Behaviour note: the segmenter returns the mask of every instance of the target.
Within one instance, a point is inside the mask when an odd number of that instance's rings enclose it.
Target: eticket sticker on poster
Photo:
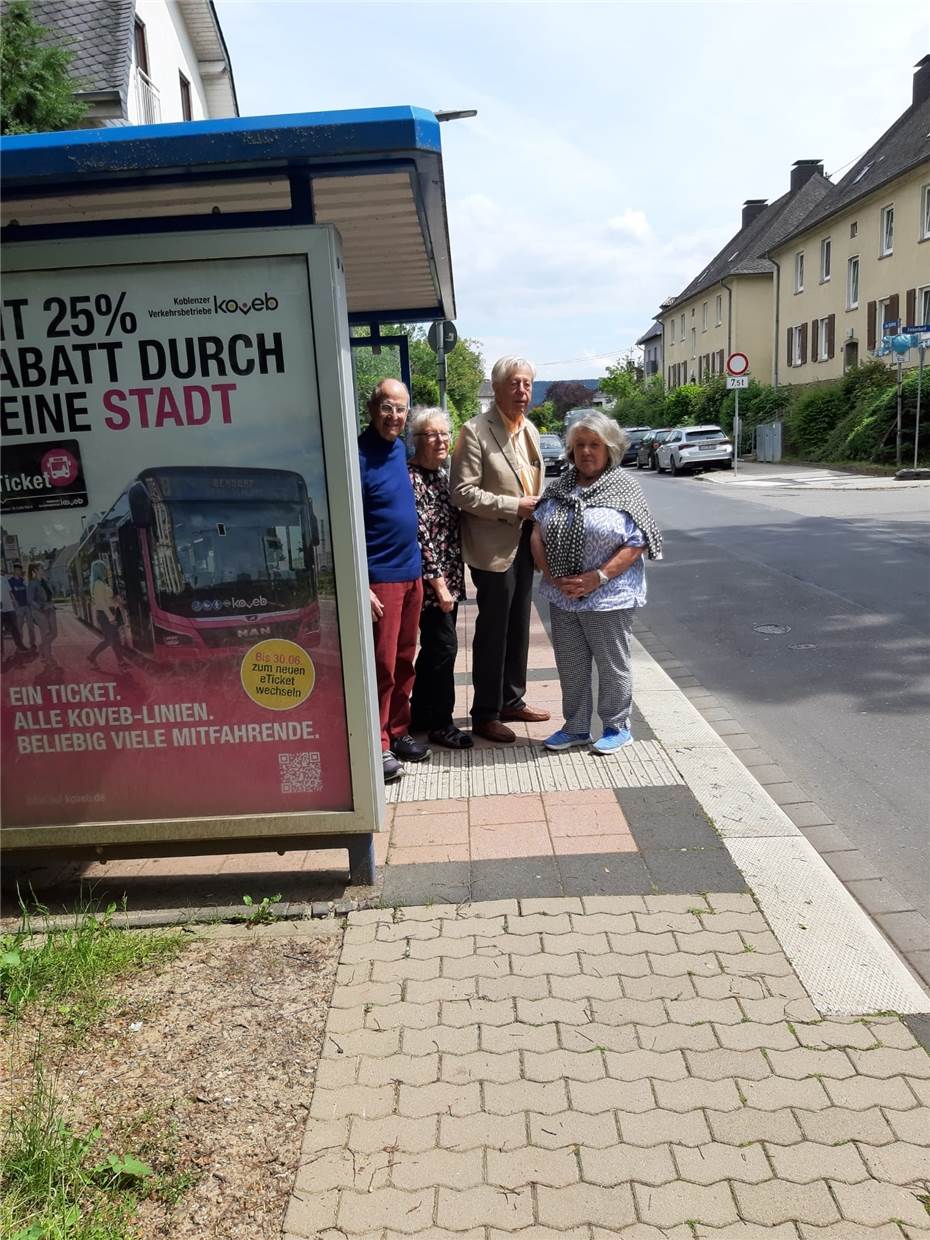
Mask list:
[[[343,676],[335,599],[326,474],[306,263],[300,257],[276,256],[10,273],[2,295],[2,432],[3,662],[2,721],[4,826],[17,826],[349,810],[352,804]]]

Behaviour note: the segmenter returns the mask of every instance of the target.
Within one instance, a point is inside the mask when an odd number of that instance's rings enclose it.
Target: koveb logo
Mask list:
[[[273,311],[278,309],[279,305],[278,299],[266,291],[262,296],[257,296],[247,301],[239,301],[235,298],[213,296],[213,304],[215,313],[222,314],[239,314],[247,315],[255,311],[260,311],[264,310]]]

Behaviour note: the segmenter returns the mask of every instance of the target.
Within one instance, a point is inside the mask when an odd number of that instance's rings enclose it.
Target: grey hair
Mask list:
[[[535,368],[530,361],[522,357],[516,356],[505,356],[498,359],[492,368],[491,381],[493,387],[499,386],[505,382],[512,373],[521,370],[529,372],[531,378],[535,379],[536,373]]]
[[[451,432],[451,423],[447,412],[438,407],[417,407],[412,413],[409,423],[411,436],[419,435],[429,422],[436,421],[443,423],[447,431]]]
[[[577,431],[588,430],[599,437],[606,445],[611,467],[619,465],[629,444],[629,439],[625,432],[613,419],[598,411],[593,411],[574,421],[566,433],[565,444],[565,456],[574,464],[573,446]]]
[[[410,397],[409,391],[406,386],[402,381],[394,379],[393,376],[386,376],[375,385],[367,401],[367,409],[370,417],[378,407],[382,399],[382,389],[384,384],[389,381],[398,382],[404,389],[407,395],[408,408],[409,407]]]

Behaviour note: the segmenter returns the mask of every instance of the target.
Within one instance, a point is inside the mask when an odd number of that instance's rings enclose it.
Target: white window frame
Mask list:
[[[680,338],[681,342],[684,342],[686,337],[685,319],[685,315],[682,313],[680,316]]]
[[[705,300],[702,305],[702,331],[705,332],[708,330],[708,304]]]
[[[880,346],[885,333],[884,329],[885,317],[887,312],[887,308],[890,302],[890,298],[881,299],[876,302],[875,334],[876,342],[876,349]]]
[[[923,324],[930,322],[930,284],[917,289],[915,306],[916,308],[916,322]]]
[[[692,361],[696,356],[696,328],[692,327],[691,332],[691,355]]]
[[[890,203],[881,209],[880,222],[879,257],[885,257],[892,255],[894,251],[894,204]]]
[[[805,252],[802,250],[795,253],[795,294],[803,293],[805,285]]]
[[[858,222],[859,221],[855,220],[850,222],[850,230],[849,234],[851,240],[858,236]]]
[[[716,299],[715,312],[716,326],[720,326],[722,323],[722,294],[717,294]]]
[[[930,240],[930,182],[922,187],[921,192],[921,205],[919,222],[920,232],[919,240]]]
[[[852,310],[857,309],[859,305],[860,260],[858,255],[849,256],[847,265],[846,300],[846,310]],[[855,269],[855,300],[853,300],[853,283],[852,274]]]
[[[830,281],[832,273],[832,241],[831,237],[826,237],[821,240],[820,247],[820,283],[822,284]]]
[[[801,325],[796,325],[791,328],[791,346],[788,364],[792,367],[796,367],[801,365]]]
[[[829,360],[827,338],[829,327],[829,317],[823,317],[818,320],[818,355],[815,361],[824,362]]]

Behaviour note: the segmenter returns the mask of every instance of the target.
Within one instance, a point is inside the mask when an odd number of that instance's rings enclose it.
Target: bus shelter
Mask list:
[[[377,349],[380,323],[452,319],[455,313],[438,121],[430,112],[403,107],[6,138],[2,144],[2,552],[11,610],[3,614],[3,849],[22,860],[347,847],[353,882],[373,881],[372,833],[381,827],[384,803],[358,470],[350,327],[365,323]]]

